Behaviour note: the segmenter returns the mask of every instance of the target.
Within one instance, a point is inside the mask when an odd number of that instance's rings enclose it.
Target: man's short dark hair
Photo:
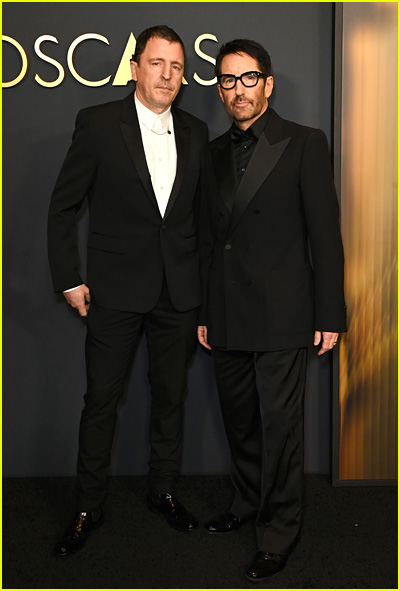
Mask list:
[[[132,60],[139,63],[140,57],[144,50],[149,40],[153,38],[157,38],[164,39],[172,43],[178,43],[181,45],[185,59],[185,50],[183,42],[179,35],[172,29],[166,25],[158,25],[145,29],[138,37],[136,43],[135,52],[133,56],[132,55]]]
[[[272,72],[271,60],[267,51],[257,42],[247,39],[236,39],[222,45],[217,56],[215,70],[217,76],[221,74],[221,62],[224,57],[231,54],[235,54],[244,53],[257,60],[261,72],[269,77]]]

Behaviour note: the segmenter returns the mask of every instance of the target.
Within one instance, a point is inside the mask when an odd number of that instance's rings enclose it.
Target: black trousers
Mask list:
[[[149,486],[151,491],[160,493],[173,491],[180,469],[182,450],[184,403],[187,393],[187,372],[196,347],[197,309],[186,312],[178,312],[172,307],[165,281],[156,308],[147,313],[139,314],[102,308],[92,302],[89,310],[86,349],[87,390],[80,424],[77,475],[78,511],[91,511],[100,506],[105,497],[110,464],[111,450],[116,426],[118,402],[123,393],[133,358],[143,330],[145,331],[149,358],[149,373],[152,397],[150,433]]]
[[[260,353],[251,353],[240,351],[230,351],[214,348],[213,355],[222,414],[231,452],[231,476],[235,494],[231,512],[243,518],[256,516],[257,539],[260,551],[287,554],[298,537],[300,528],[303,470],[303,405],[305,384],[307,349],[299,349]]]

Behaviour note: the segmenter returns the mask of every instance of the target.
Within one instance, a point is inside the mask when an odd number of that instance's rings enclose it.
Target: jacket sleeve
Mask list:
[[[59,174],[51,199],[48,215],[48,251],[50,267],[55,291],[59,292],[83,283],[82,279],[79,273],[79,255],[76,242],[76,214],[81,207],[86,196],[95,182],[97,166],[97,158],[95,137],[90,115],[87,110],[83,110],[78,113],[72,142]]]
[[[300,178],[303,203],[308,231],[314,276],[314,330],[336,332],[346,332],[346,309],[344,297],[344,257],[339,222],[339,208],[334,185],[327,141],[324,133],[319,130],[312,129],[306,137],[302,157]]]

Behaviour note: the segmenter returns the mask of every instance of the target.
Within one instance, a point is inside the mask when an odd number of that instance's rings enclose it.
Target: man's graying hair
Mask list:
[[[132,55],[132,60],[138,63],[143,52],[149,40],[153,38],[157,38],[164,39],[172,43],[178,43],[181,45],[185,59],[185,50],[184,45],[182,40],[176,32],[172,29],[166,25],[157,25],[144,30],[138,37],[136,43],[135,52],[133,56]]]
[[[235,54],[244,53],[257,60],[261,72],[269,77],[272,73],[271,59],[267,51],[257,42],[247,39],[236,39],[222,45],[216,59],[215,72],[217,76],[221,74],[221,62],[224,57],[231,54]]]

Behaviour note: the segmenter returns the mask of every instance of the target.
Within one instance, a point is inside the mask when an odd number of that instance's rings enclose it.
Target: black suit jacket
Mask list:
[[[94,301],[103,307],[143,313],[155,306],[160,293],[164,270],[172,303],[178,311],[186,311],[199,305],[201,300],[196,216],[201,155],[208,133],[206,124],[182,110],[172,109],[177,150],[177,173],[164,218],[160,214],[147,165],[133,95],[126,99],[84,109],[78,113],[73,140],[56,183],[50,204],[48,224],[48,243],[50,264],[55,291],[62,291],[82,283],[74,227],[76,214],[87,195],[89,206],[89,228],[87,270],[87,283]]]
[[[343,291],[343,252],[339,226],[339,213],[326,138],[322,131],[302,126],[282,119],[272,110],[241,182],[238,187],[232,144],[228,132],[210,143],[207,168],[208,199],[204,203],[202,218],[202,262],[205,291],[201,322],[208,326],[208,341],[214,346],[240,350],[263,351],[302,347],[312,344],[314,330],[341,332],[346,330],[345,307]],[[228,209],[233,192],[235,196],[232,212]]]

